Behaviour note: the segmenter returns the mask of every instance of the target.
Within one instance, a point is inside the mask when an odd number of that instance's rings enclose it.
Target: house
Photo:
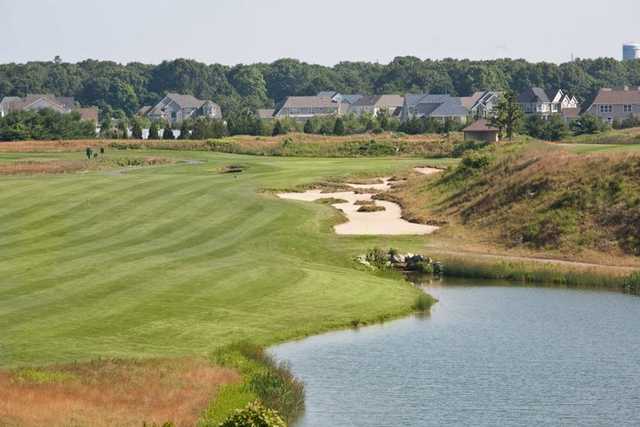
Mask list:
[[[578,116],[580,107],[576,98],[567,94],[562,89],[552,92],[547,92],[543,89],[538,87],[532,87],[522,92],[518,95],[517,100],[523,111],[526,115],[535,114],[540,115],[546,118],[554,114],[559,114],[569,120]]]
[[[499,142],[499,129],[496,128],[489,125],[488,121],[485,119],[479,119],[464,129],[463,128],[464,140],[467,141],[474,141],[495,142]]]
[[[357,115],[361,115],[367,113],[375,115],[382,111],[387,111],[392,116],[397,116],[400,114],[404,101],[404,97],[397,95],[375,95],[371,96],[362,96],[349,107],[348,111]]]
[[[340,115],[344,113],[345,107],[341,101],[334,97],[324,96],[289,96],[275,112],[274,117],[279,118],[287,117],[303,121],[318,116]]]
[[[632,117],[640,117],[640,87],[631,88],[627,87],[620,89],[616,89],[606,88],[600,89],[591,106],[587,109],[587,113],[597,116],[609,123],[613,123],[614,120],[623,120]]]
[[[74,112],[78,112],[83,120],[98,122],[98,109],[95,107],[80,108],[78,104],[73,97],[59,97],[49,94],[29,94],[24,97],[4,97],[0,103],[0,117],[4,117],[11,112],[24,111],[38,111],[44,109],[50,109],[63,114]]]
[[[452,119],[461,123],[465,123],[469,114],[469,110],[463,106],[461,98],[453,97],[449,95],[415,94],[406,94],[401,114],[401,120],[406,121],[415,118],[434,118],[440,120]]]
[[[489,91],[478,91],[468,97],[464,97],[460,98],[462,105],[469,110],[470,115],[476,118],[485,118],[490,116],[493,110],[499,103],[503,92]]]
[[[154,121],[165,121],[173,125],[190,118],[205,117],[215,119],[222,119],[222,113],[219,105],[211,101],[198,99],[191,95],[172,93],[168,93],[159,103],[152,107],[146,106],[139,110],[150,119]]]
[[[331,98],[335,102],[339,102],[347,106],[353,105],[357,101],[365,95],[358,94],[342,94],[338,92],[334,91],[321,91],[315,96],[322,97],[327,97]]]
[[[273,119],[274,113],[275,115],[275,110],[273,109],[259,109],[257,110],[256,111],[256,116],[260,119],[266,120],[271,119]]]

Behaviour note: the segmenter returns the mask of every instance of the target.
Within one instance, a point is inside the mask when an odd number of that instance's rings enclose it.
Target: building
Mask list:
[[[152,107],[148,106],[143,107],[139,110],[139,114],[145,115],[150,119],[154,121],[165,121],[173,125],[190,118],[205,117],[215,119],[222,119],[222,113],[219,105],[211,101],[198,99],[191,95],[168,93],[159,103]]]
[[[342,94],[338,92],[334,91],[321,91],[315,96],[322,97],[327,97],[331,98],[335,102],[339,102],[343,104],[348,107],[352,105],[365,95],[358,94]]]
[[[276,111],[273,117],[280,118],[288,117],[297,120],[304,121],[313,117],[320,116],[342,115],[348,107],[341,102],[339,98],[327,96],[289,96]]]
[[[599,91],[591,106],[585,112],[596,116],[611,124],[615,120],[623,120],[630,117],[640,117],[640,87],[632,88],[627,87],[620,89],[616,89],[604,88]]]
[[[401,114],[401,120],[406,121],[415,118],[434,118],[442,121],[449,119],[457,121],[461,123],[465,123],[469,114],[469,110],[462,105],[462,99],[448,95],[416,94],[406,94]]]
[[[554,114],[559,114],[568,120],[578,116],[580,107],[576,98],[567,94],[561,89],[556,91],[548,92],[541,88],[537,87],[531,87],[522,92],[518,95],[517,100],[523,111],[526,115],[536,114],[546,118]]]
[[[349,107],[348,112],[358,115],[361,115],[366,113],[376,115],[382,111],[386,111],[392,116],[399,116],[404,103],[404,97],[397,95],[374,95],[372,96],[362,96]]]
[[[499,129],[493,127],[489,125],[487,119],[479,119],[464,129],[463,128],[464,140],[468,141],[499,142]]]
[[[494,109],[500,101],[503,92],[489,91],[478,91],[468,97],[464,97],[460,98],[462,105],[469,110],[470,115],[476,118],[484,118],[489,117]]]
[[[73,97],[59,97],[49,94],[29,94],[24,97],[4,97],[0,103],[0,117],[3,117],[12,112],[23,111],[38,111],[44,109],[50,109],[60,113],[69,113],[76,112],[80,114],[82,120],[92,121],[98,123],[98,109],[95,107],[89,107],[81,108]]]
[[[640,59],[640,43],[627,43],[623,45],[623,60],[627,61],[628,60],[635,60]]]

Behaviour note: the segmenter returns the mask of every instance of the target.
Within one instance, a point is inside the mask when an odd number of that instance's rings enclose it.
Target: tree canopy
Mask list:
[[[206,64],[186,59],[178,59],[155,65],[137,63],[121,64],[109,61],[86,60],[75,64],[56,61],[0,64],[0,96],[23,96],[29,93],[50,93],[60,96],[74,96],[84,105],[97,105],[106,114],[117,116],[119,112],[130,116],[141,106],[154,104],[168,92],[191,94],[202,99],[211,99],[222,106],[224,114],[238,113],[246,109],[272,108],[290,95],[312,95],[323,90],[369,94],[419,92],[446,93],[456,96],[466,96],[477,90],[510,90],[517,93],[530,86],[539,86],[549,90],[561,88],[577,96],[582,103],[589,103],[599,88],[624,85],[640,86],[640,61],[619,61],[609,58],[578,60],[564,64],[532,63],[522,60],[505,59],[482,61],[447,59],[435,61],[406,56],[396,58],[387,65],[362,62],[342,62],[332,67],[310,64],[289,58],[281,59],[269,64],[240,65],[232,67],[218,64]]]

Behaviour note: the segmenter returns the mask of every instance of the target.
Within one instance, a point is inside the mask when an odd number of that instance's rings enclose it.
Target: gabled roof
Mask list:
[[[480,119],[463,129],[463,132],[498,132],[498,129],[489,125],[489,122],[485,119]]]
[[[180,108],[199,108],[208,101],[198,99],[191,95],[180,94],[174,93],[169,93],[165,96],[175,102]]]
[[[594,104],[640,104],[640,88],[628,89],[619,89],[617,90],[605,88],[599,91],[593,103]]]
[[[547,103],[551,102],[550,98],[546,92],[541,88],[537,87],[533,87],[526,90],[518,95],[517,101],[521,103]]]
[[[468,110],[461,103],[459,98],[450,98],[444,102],[430,114],[432,115],[430,116],[437,117],[466,116],[468,114]]]
[[[344,95],[345,94],[341,95],[342,102],[352,105],[364,96],[365,95],[357,94],[352,94]]]
[[[337,108],[338,106],[332,99],[328,97],[312,96],[289,96],[285,101],[281,109],[284,108]]]
[[[317,94],[318,97],[325,97],[332,98],[339,94],[338,92],[334,91],[322,91]]]
[[[19,111],[27,109],[34,104],[43,102],[49,105],[54,109],[59,110],[62,112],[68,112],[76,107],[76,103],[74,97],[59,97],[49,94],[29,94],[23,98],[17,97],[4,97],[1,103],[3,111]]]

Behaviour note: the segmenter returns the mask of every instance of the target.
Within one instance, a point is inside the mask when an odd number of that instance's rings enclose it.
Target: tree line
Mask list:
[[[415,57],[396,57],[390,64],[362,62],[342,62],[332,67],[310,64],[287,58],[270,63],[229,66],[217,64],[208,64],[186,59],[178,59],[155,65],[138,63],[120,64],[108,61],[87,60],[77,63],[66,63],[61,61],[0,64],[0,96],[23,96],[29,93],[50,93],[60,96],[73,96],[84,106],[99,106],[103,114],[111,117],[132,116],[141,106],[155,104],[168,92],[190,94],[202,99],[210,99],[220,104],[225,115],[236,114],[246,109],[268,108],[273,107],[290,95],[314,95],[320,91],[332,89],[344,93],[374,94],[419,92],[446,93],[456,96],[466,96],[478,90],[509,90],[519,92],[531,86],[538,86],[550,90],[561,88],[576,96],[583,104],[590,103],[600,87],[640,86],[640,61],[621,62],[611,58],[581,59],[563,64],[539,63],[507,59],[480,61],[448,59],[440,60],[422,60]]]

